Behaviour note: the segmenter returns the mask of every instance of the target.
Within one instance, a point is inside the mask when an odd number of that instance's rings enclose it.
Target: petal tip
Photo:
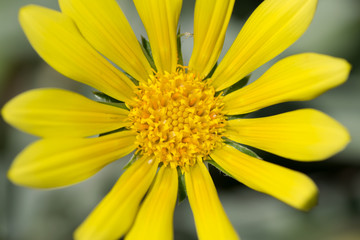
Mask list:
[[[344,60],[345,70],[348,76],[350,74],[352,67],[352,65],[347,60],[343,59],[342,58],[343,62]]]
[[[346,59],[340,58],[334,58],[334,64],[333,62],[334,69],[336,69],[337,70],[340,77],[341,81],[339,85],[345,82],[348,78],[352,68],[352,65]]]
[[[320,159],[321,160],[325,160],[339,153],[344,150],[351,141],[351,137],[350,133],[345,126],[335,120],[332,121],[334,121],[334,125],[332,126],[334,135],[332,137],[334,140],[328,144],[330,148],[330,145],[333,150],[328,152],[328,155],[325,155],[324,158]]]
[[[315,187],[315,191],[301,204],[297,209],[304,211],[309,211],[318,204],[318,191],[316,185]]]
[[[14,99],[12,99],[6,103],[1,109],[1,115],[4,121],[8,124],[13,126],[13,113],[14,107],[12,107]]]
[[[20,8],[19,11],[18,16],[20,21],[24,18],[28,16],[35,15],[36,13],[34,12],[46,8],[35,4],[29,4]]]
[[[19,15],[23,15],[24,14],[28,11],[33,8],[39,7],[38,5],[32,4],[27,4],[29,5],[22,6],[19,10]]]
[[[15,182],[14,179],[14,174],[12,168],[10,168],[7,173],[7,177],[11,182]]]
[[[8,106],[7,108],[8,103],[6,103],[1,109],[1,115],[5,121],[5,122],[9,122],[7,121],[8,117]]]
[[[340,139],[340,144],[338,144],[342,147],[339,147],[339,151],[337,152],[339,152],[346,148],[346,147],[351,141],[351,136],[348,130],[343,126],[341,126],[342,128],[343,129],[338,132],[340,132],[341,131],[339,139]]]
[[[7,173],[7,179],[11,182],[16,185],[23,186],[27,186],[26,182],[22,181],[20,176],[23,176],[23,174],[19,173],[18,169],[15,166],[14,168],[14,163],[10,168]],[[30,185],[29,187],[31,187]]]

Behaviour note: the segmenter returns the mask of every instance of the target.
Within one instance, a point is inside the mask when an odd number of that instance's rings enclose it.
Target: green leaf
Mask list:
[[[153,69],[157,72],[157,70],[153,59],[151,47],[149,42],[145,37],[141,36],[141,46],[144,53],[148,61]]]
[[[183,65],[183,59],[181,47],[181,37],[184,35],[180,34],[180,25],[177,33],[177,42],[178,58],[178,63],[179,65]]]
[[[223,95],[226,95],[239,89],[245,86],[248,82],[250,78],[250,75],[248,75],[231,86],[223,91]]]
[[[141,157],[141,153],[139,152],[135,152],[132,156],[128,163],[123,167],[124,170],[128,169],[133,163]]]
[[[183,174],[182,173],[180,168],[176,169],[178,170],[178,204],[180,204],[187,196],[185,181],[185,178]]]

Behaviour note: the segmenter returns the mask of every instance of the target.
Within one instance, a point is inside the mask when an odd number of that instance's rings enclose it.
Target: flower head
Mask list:
[[[179,188],[184,184],[194,216],[198,236],[202,239],[234,239],[238,238],[222,207],[206,166],[210,163],[247,186],[270,195],[298,209],[307,210],[316,205],[317,189],[311,179],[301,173],[264,161],[243,145],[247,145],[298,161],[316,161],[323,160],[342,150],[349,141],[349,135],[343,126],[323,113],[312,109],[304,109],[262,118],[240,118],[240,116],[277,103],[309,100],[346,81],[351,66],[344,60],[314,53],[298,54],[282,59],[251,84],[246,85],[250,73],[282,52],[302,35],[312,20],[317,0],[265,0],[254,12],[243,27],[229,50],[217,66],[218,60],[235,0],[197,0],[195,8],[193,52],[188,64],[184,64],[179,47],[178,22],[182,0],[133,0],[150,40],[143,39],[140,45],[116,0],[59,0],[61,12],[33,5],[22,8],[20,12],[20,22],[32,46],[47,63],[66,76],[100,90],[96,95],[108,100],[97,102],[71,92],[58,89],[39,89],[26,92],[14,98],[3,107],[2,114],[6,121],[19,129],[41,137],[17,156],[7,176],[15,183],[27,187],[52,188],[75,184],[92,176],[106,165],[134,151],[134,156],[115,186],[75,232],[75,239],[117,239],[125,235],[127,239],[172,239],[172,218]]]
[[[184,68],[172,73],[158,74],[151,76],[148,83],[140,84],[136,99],[136,103],[130,110],[129,119],[132,123],[132,128],[138,133],[136,143],[138,147],[138,151],[143,155],[154,157],[165,166],[169,165],[173,168],[179,167],[182,171],[187,170],[197,162],[202,162],[222,141],[222,135],[226,121],[223,112],[222,96],[215,97],[215,92],[214,88],[193,73],[186,73]]]

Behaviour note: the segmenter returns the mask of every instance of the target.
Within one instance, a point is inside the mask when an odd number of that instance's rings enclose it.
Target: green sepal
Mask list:
[[[243,118],[247,115],[249,114],[239,114],[237,115],[226,115],[226,120],[230,121],[231,120],[236,119]]]
[[[100,101],[105,102],[120,103],[122,103],[122,102],[116,99],[111,97],[104,93],[96,91],[93,91],[93,93],[97,99],[98,98]]]
[[[187,194],[185,182],[185,178],[180,168],[177,168],[178,174],[178,199],[177,203],[180,204],[187,196]]]
[[[123,127],[118,129],[117,129],[107,132],[99,134],[99,137],[107,135],[114,133],[121,132],[128,129],[129,128]]]
[[[145,37],[141,36],[141,46],[144,53],[151,67],[157,72],[157,67],[156,69],[155,63],[153,59],[151,47],[149,42]]]
[[[224,96],[242,88],[248,84],[250,77],[250,75],[248,75],[228,88],[227,88],[221,92],[223,96]],[[243,118],[248,114],[239,114],[237,115],[227,115],[227,120],[231,120],[236,119]]]
[[[242,88],[247,85],[250,78],[250,75],[247,75],[247,76],[237,82],[231,86],[222,91],[223,95],[225,95],[230,94],[230,93],[240,89],[241,88]]]
[[[209,73],[204,79],[206,79],[211,78],[216,69],[218,65],[217,61]]]
[[[126,72],[122,72],[137,86],[139,85],[139,81],[127,73]]]
[[[94,96],[100,100],[99,103],[100,103],[116,107],[124,109],[129,110],[129,109],[125,103],[109,96],[104,93],[96,91],[93,91]]]
[[[206,160],[207,163],[209,163],[215,167],[227,176],[231,177],[235,179],[232,175],[225,170],[218,164],[213,160],[211,159]]]
[[[233,147],[243,153],[253,157],[255,158],[262,159],[262,158],[258,156],[255,152],[244,146],[236,142],[226,138],[224,142],[224,143],[229,145]]]
[[[180,26],[179,26],[177,34],[177,48],[178,60],[178,64],[182,66],[183,66],[183,59],[181,47],[181,37],[183,36],[180,32]]]
[[[123,170],[125,170],[129,168],[133,163],[141,157],[141,156],[140,152],[135,152],[132,156],[130,160],[128,162],[123,168]]]

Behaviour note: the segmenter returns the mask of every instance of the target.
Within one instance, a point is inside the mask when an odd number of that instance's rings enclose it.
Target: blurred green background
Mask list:
[[[252,76],[252,80],[256,78],[277,60],[289,55],[304,52],[317,52],[347,59],[353,65],[350,79],[343,85],[326,93],[312,101],[280,104],[260,111],[252,116],[264,116],[298,108],[311,107],[321,110],[343,123],[349,130],[352,136],[352,141],[346,150],[323,162],[311,163],[295,162],[280,158],[264,152],[257,151],[264,159],[308,174],[318,185],[320,192],[319,206],[306,213],[293,209],[277,200],[263,194],[256,192],[221,174],[215,169],[210,169],[224,207],[235,228],[244,240],[323,240],[355,240],[360,238],[360,130],[358,126],[360,117],[359,107],[360,97],[360,0],[319,0],[318,8],[313,21],[307,32],[293,45],[278,57],[259,69]],[[120,175],[126,159],[115,162],[87,181],[71,187],[48,191],[43,191],[18,187],[9,182],[6,177],[6,172],[15,156],[28,144],[36,138],[23,133],[5,124],[1,118],[0,123],[1,138],[0,143],[0,239],[13,240],[58,240],[71,239],[74,230],[109,190]],[[58,9],[57,0],[15,0],[0,0],[0,106],[16,95],[30,89],[42,87],[55,87],[69,89],[91,97],[91,89],[83,85],[70,80],[57,73],[41,60],[29,44],[20,27],[17,18],[18,11],[21,6],[31,3]],[[237,0],[228,30],[222,57],[229,47],[247,18],[261,1],[257,0]],[[185,201],[176,207],[174,219],[175,239],[196,239],[196,233],[189,204]],[[127,16],[137,36],[146,35],[140,20],[130,0],[120,0],[120,5]],[[184,1],[180,23],[182,32],[192,32],[192,28],[194,1]],[[185,61],[189,60],[192,47],[192,38],[182,39]]]

